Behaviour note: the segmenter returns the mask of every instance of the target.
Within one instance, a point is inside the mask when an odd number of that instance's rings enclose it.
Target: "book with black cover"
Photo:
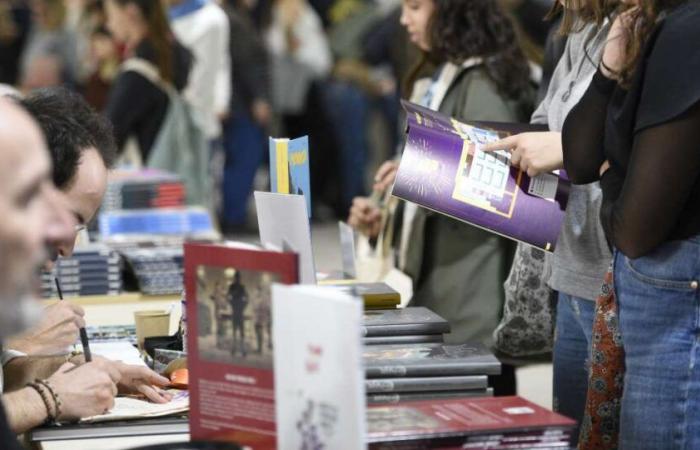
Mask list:
[[[575,427],[575,421],[548,410],[517,396],[511,397],[484,397],[399,403],[395,405],[379,405],[369,406],[367,412],[368,434],[367,440],[370,449],[423,448],[444,448],[446,444],[453,445],[458,449],[464,443],[488,439],[490,435],[501,434],[508,436],[528,435],[534,433],[562,432],[562,438]],[[482,438],[473,439],[476,435]]]
[[[389,378],[369,379],[365,380],[366,392],[371,394],[375,393],[398,392],[400,393],[417,392],[451,391],[460,390],[483,390],[487,388],[488,384],[488,377],[485,375],[471,375],[469,376],[422,377],[412,378],[405,377],[399,378]]]
[[[422,335],[414,336],[410,335],[404,336],[385,336],[365,337],[362,342],[366,345],[375,345],[410,344],[440,343],[444,342],[443,334],[430,334],[428,335]]]
[[[449,323],[444,319],[429,309],[424,307],[408,307],[401,309],[370,311],[365,312],[364,318],[363,335],[367,337],[386,336],[408,336],[438,334],[449,333],[450,329]]]
[[[401,402],[444,399],[451,399],[471,397],[494,396],[493,387],[484,389],[447,391],[423,392],[395,393],[383,393],[367,394],[367,400],[368,404],[393,404]]]
[[[363,353],[367,378],[396,377],[447,376],[466,375],[499,375],[501,370],[501,365],[498,359],[482,344],[472,344],[452,345],[438,344],[381,345],[366,346]]]

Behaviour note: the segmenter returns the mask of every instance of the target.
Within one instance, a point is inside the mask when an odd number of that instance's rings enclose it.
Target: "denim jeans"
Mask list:
[[[673,241],[662,245],[646,256],[631,260],[617,251],[614,260],[614,283],[618,300],[620,330],[625,351],[625,372],[620,422],[620,448],[625,450],[700,449],[700,369],[696,363],[699,356],[700,306],[698,296],[698,281],[700,277],[700,238],[696,237],[682,241]]]
[[[580,425],[584,414],[588,382],[588,372],[592,330],[595,307],[595,302],[590,300],[571,296],[560,292],[558,298],[554,348],[553,353],[553,394],[555,411],[573,419]],[[572,434],[572,443],[576,444],[578,437],[578,427]]]

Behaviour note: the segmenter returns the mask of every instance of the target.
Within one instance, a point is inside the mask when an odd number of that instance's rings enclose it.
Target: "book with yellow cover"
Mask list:
[[[320,285],[334,288],[347,293],[351,295],[363,298],[365,309],[388,308],[396,308],[401,302],[401,298],[400,293],[393,289],[387,284],[382,282],[368,283],[359,282],[356,280],[328,280],[317,283]]]
[[[280,138],[269,138],[270,167],[271,193],[303,195],[306,200],[309,217],[311,217],[311,198],[309,156],[309,146],[308,135],[296,139]]]

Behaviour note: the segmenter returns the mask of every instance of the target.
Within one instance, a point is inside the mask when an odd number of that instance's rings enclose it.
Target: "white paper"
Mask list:
[[[357,278],[355,250],[354,229],[344,222],[341,221],[338,223],[339,229],[341,253],[342,267],[344,275],[350,278]]]
[[[145,366],[146,365],[142,358],[138,349],[129,342],[90,342],[90,349],[92,354],[101,356],[110,360],[120,361],[126,364]]]
[[[299,255],[300,275],[301,284],[316,284],[316,275],[311,240],[311,234],[305,199],[302,195],[281,194],[262,192],[254,192],[255,198],[260,236],[261,243],[265,246],[272,245],[278,248],[284,248],[285,242]]]
[[[119,397],[115,398],[115,406],[107,413],[82,419],[81,423],[92,423],[131,419],[138,419],[160,417],[189,411],[189,395],[188,391],[169,390],[173,394],[173,398],[170,402],[162,404],[152,403],[146,400],[129,397]]]
[[[323,287],[274,285],[272,293],[276,419],[277,423],[278,450],[297,450],[301,448],[319,448],[353,450],[364,449],[366,403],[362,359],[361,329],[363,302],[333,289]]]
[[[528,193],[548,200],[554,200],[558,189],[559,177],[550,173],[544,173],[532,178],[531,177]]]

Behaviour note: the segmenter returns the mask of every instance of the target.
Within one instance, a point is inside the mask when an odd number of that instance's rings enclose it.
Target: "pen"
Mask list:
[[[85,329],[86,328],[82,327],[79,329],[81,342],[86,363],[92,362],[91,352],[90,350],[88,337]],[[59,300],[63,301],[63,296],[62,291],[58,277],[54,278]]]

